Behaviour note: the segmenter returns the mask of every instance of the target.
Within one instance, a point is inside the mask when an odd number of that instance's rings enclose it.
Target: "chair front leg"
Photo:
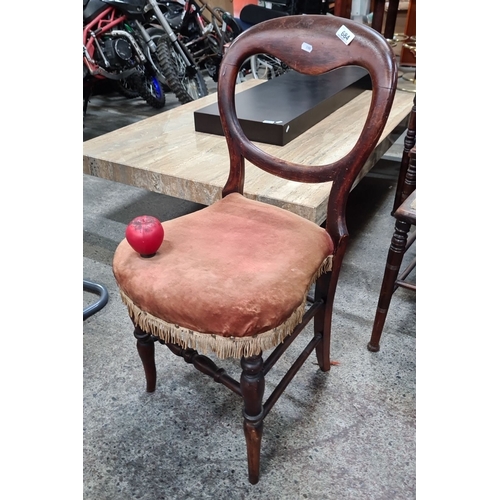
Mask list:
[[[243,413],[244,419],[244,430],[247,448],[248,466],[249,480],[251,484],[255,484],[259,481],[261,440],[263,431],[263,409],[262,402],[264,394],[265,384],[264,374],[262,373],[263,365],[263,360],[261,355],[245,357],[241,359],[242,372],[240,381],[241,391],[244,403]]]
[[[137,340],[137,349],[145,371],[146,381],[146,392],[154,392],[156,387],[156,374],[154,338],[149,334],[145,332],[138,327],[136,327],[134,331],[134,335]]]
[[[402,262],[404,257],[406,244],[408,239],[408,233],[411,227],[410,223],[403,221],[397,221],[395,224],[395,230],[393,235],[388,253],[384,275],[380,293],[370,340],[367,346],[368,350],[372,352],[378,352],[380,349],[380,340],[393,294],[395,290],[395,284],[398,277]]]

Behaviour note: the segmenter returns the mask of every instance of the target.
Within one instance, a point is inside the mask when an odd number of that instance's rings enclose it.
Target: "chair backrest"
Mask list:
[[[367,26],[344,18],[322,15],[299,15],[282,17],[262,22],[242,33],[227,50],[220,67],[218,86],[218,98],[220,117],[230,154],[230,174],[223,191],[223,196],[233,192],[243,193],[245,158],[253,164],[270,173],[289,180],[307,183],[313,183],[333,181],[328,207],[326,228],[332,231],[336,240],[340,237],[338,226],[345,226],[344,213],[349,192],[357,176],[376,146],[385,126],[392,105],[397,83],[397,66],[394,53],[382,35]],[[261,53],[272,54],[294,70],[307,75],[320,75],[344,66],[357,66],[367,69],[372,81],[372,94],[371,103],[363,129],[352,150],[334,163],[317,166],[298,164],[274,157],[260,149],[247,138],[237,118],[234,93],[241,64],[252,55]],[[348,28],[353,36],[347,46],[338,34],[342,27]]]

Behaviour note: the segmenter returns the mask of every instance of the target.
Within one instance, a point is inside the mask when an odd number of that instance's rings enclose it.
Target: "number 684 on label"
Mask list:
[[[339,39],[343,41],[346,45],[349,45],[355,36],[350,30],[343,25],[342,25],[336,34]]]

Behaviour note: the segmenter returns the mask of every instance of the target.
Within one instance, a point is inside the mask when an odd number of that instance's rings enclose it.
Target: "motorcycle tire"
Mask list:
[[[269,80],[279,76],[287,72],[290,69],[278,59],[272,56],[265,54],[259,54],[251,56],[250,61],[251,72],[254,79],[260,79]]]
[[[114,82],[117,92],[127,99],[131,99],[139,97],[139,94],[135,88],[130,85],[129,81],[125,80],[118,80]]]
[[[163,80],[166,80],[165,76],[162,72],[157,53],[153,53],[150,48],[146,45],[145,49],[148,53],[148,57],[151,61],[153,65],[155,71],[160,74]],[[147,28],[147,32],[154,42],[156,46],[160,38],[166,34],[163,29],[151,27],[153,28]],[[162,81],[162,84],[165,92],[169,92],[170,89],[165,81]]]
[[[183,59],[167,35],[157,41],[157,54],[162,73],[166,78],[169,87],[181,104],[184,104],[208,95],[208,89],[202,73],[197,66],[188,67]]]
[[[162,85],[155,76],[149,75],[140,75],[136,74],[128,78],[132,87],[136,89],[139,94],[147,104],[156,109],[162,109],[165,105],[165,94]]]

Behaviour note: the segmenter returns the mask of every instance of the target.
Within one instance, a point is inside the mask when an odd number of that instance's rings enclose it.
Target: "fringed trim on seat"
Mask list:
[[[192,348],[203,354],[213,351],[221,360],[230,357],[236,358],[248,357],[273,348],[284,340],[302,320],[307,300],[307,291],[301,304],[284,323],[270,330],[253,336],[239,337],[224,337],[220,335],[199,332],[169,323],[140,309],[124,292],[120,290],[121,297],[134,324],[146,332],[166,342],[176,344],[185,349]],[[310,286],[324,273],[331,271],[332,267],[332,256],[328,256],[323,262],[311,281]]]
[[[329,255],[323,262],[316,272],[314,276],[313,276],[309,285],[309,289],[316,280],[322,275],[332,270],[333,264],[333,255]]]

